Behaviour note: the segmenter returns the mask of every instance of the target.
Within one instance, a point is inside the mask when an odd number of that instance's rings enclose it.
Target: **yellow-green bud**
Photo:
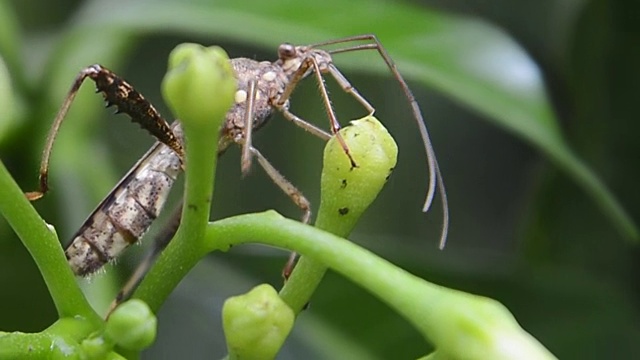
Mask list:
[[[241,359],[245,360],[256,359],[274,359],[292,328],[295,318],[294,313],[282,300],[270,285],[263,284],[256,287],[247,293],[227,299],[223,307],[223,325],[230,359]]]
[[[231,106],[236,88],[236,79],[228,57],[225,51],[219,47],[204,47],[198,44],[184,43],[176,47],[170,54],[167,73],[163,79],[162,88],[163,96],[173,112],[183,123],[188,122],[206,123],[220,119],[224,120],[224,116]],[[222,124],[215,124],[216,130]]]
[[[145,302],[137,299],[133,299],[126,302],[117,307],[109,317],[107,321],[104,335],[106,339],[111,340],[123,348],[129,350],[141,350],[150,346],[155,340],[157,329],[157,321],[156,317]]]
[[[111,341],[107,341],[103,336],[97,336],[95,337],[89,338],[82,341],[80,346],[82,350],[84,355],[89,359],[101,359],[105,358],[107,354],[112,350],[114,345]]]
[[[357,167],[353,167],[350,160],[336,137],[332,137],[326,145],[324,153],[324,165],[321,180],[321,201],[316,226],[342,236],[348,235],[364,211],[373,201],[377,196],[396,164],[398,149],[392,137],[380,122],[371,115],[361,119],[352,121],[350,126],[341,129],[339,133],[344,140]]]

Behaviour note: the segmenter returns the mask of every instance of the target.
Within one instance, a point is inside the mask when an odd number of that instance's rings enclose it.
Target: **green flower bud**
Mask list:
[[[236,88],[236,79],[228,57],[224,50],[219,47],[205,47],[195,44],[186,43],[177,46],[171,53],[169,59],[168,70],[163,80],[162,87],[163,96],[173,112],[182,122],[197,122],[203,124],[220,119],[224,120],[224,116],[231,106]],[[223,124],[213,124],[216,130]]]
[[[321,180],[321,201],[316,226],[341,236],[347,236],[351,231],[362,214],[377,196],[396,164],[398,150],[396,144],[391,136],[381,123],[375,117],[369,116],[361,119],[352,121],[351,125],[340,130],[340,134],[344,140],[356,165],[354,168],[335,135],[328,141],[324,153],[324,165]]]
[[[151,311],[147,304],[142,301],[137,299],[133,299],[122,304],[116,308],[107,320],[104,336],[106,340],[111,340],[123,348],[129,350],[141,350],[150,346],[155,340],[157,329],[157,320],[155,316]]]
[[[223,307],[223,326],[226,338],[230,359],[274,359],[292,328],[295,317],[293,312],[282,300],[270,285],[263,284],[256,287],[246,294],[227,299]]]
[[[549,351],[532,336],[522,329],[513,316],[506,307],[497,301],[492,299],[447,289],[443,289],[441,298],[447,300],[447,306],[443,306],[438,315],[442,319],[436,319],[438,326],[430,332],[439,353],[446,358],[459,359],[493,359],[497,360],[518,359],[526,360],[541,359],[556,359]]]
[[[83,340],[80,346],[87,359],[104,359],[109,352],[113,349],[114,345],[111,341],[107,341],[103,336],[97,336],[87,339]]]

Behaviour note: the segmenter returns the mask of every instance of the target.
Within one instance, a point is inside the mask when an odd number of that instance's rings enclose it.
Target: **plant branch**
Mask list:
[[[210,223],[207,228],[205,240],[209,250],[225,250],[240,244],[256,242],[273,246],[294,250],[336,271],[367,290],[386,303],[415,326],[425,338],[435,345],[439,353],[448,355],[449,359],[556,359],[553,355],[533,337],[521,328],[507,309],[497,301],[432,284],[404,270],[347,240],[310,226],[285,218],[272,210],[263,213],[237,216]],[[474,349],[471,354],[467,349]]]
[[[39,269],[47,286],[58,313],[59,317],[71,317],[80,315],[97,324],[101,319],[90,306],[77,284],[70,268],[67,263],[63,250],[53,228],[41,218],[0,161],[0,189],[2,189],[2,196],[0,196],[0,212],[7,220],[31,255]]]
[[[209,219],[217,159],[217,148],[219,132],[227,111],[231,105],[236,85],[229,59],[222,49],[215,47],[207,48],[193,44],[181,44],[171,53],[169,61],[169,70],[163,82],[163,92],[167,101],[175,114],[181,119],[186,144],[185,161],[186,174],[184,203],[181,224],[174,238],[163,252],[135,292],[134,297],[145,301],[155,313],[164,301],[188,272],[207,252],[203,250],[202,243],[205,228]],[[216,93],[214,98],[209,95]]]

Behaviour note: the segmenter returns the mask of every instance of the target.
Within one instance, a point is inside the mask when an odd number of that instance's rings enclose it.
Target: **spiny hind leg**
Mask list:
[[[44,149],[39,172],[39,189],[25,194],[28,199],[32,201],[39,199],[49,190],[48,181],[49,165],[52,148],[61,125],[83,82],[88,78],[95,82],[97,91],[102,93],[108,106],[116,106],[117,110],[130,116],[133,122],[137,123],[160,141],[172,149],[182,158],[184,153],[182,143],[172,130],[170,126],[149,101],[148,101],[127,82],[114,73],[100,65],[96,64],[80,70],[73,83],[55,118],[46,140],[46,144]]]

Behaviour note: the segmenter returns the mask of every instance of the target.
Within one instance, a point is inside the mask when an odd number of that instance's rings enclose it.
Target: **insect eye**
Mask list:
[[[279,58],[284,60],[292,58],[296,56],[296,50],[294,45],[288,43],[284,43],[279,46],[278,50]]]

